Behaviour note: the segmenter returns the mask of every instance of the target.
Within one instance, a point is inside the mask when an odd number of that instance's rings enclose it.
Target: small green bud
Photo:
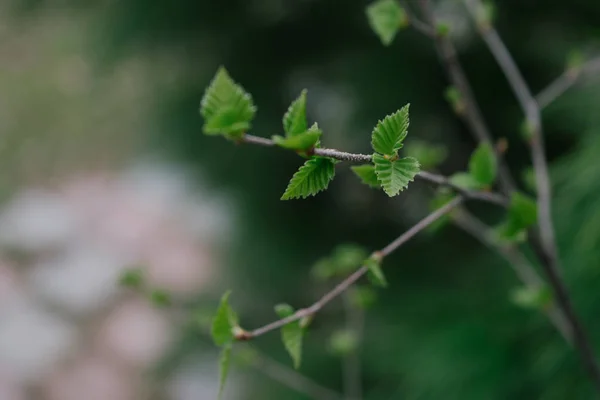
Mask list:
[[[450,25],[447,23],[441,22],[437,24],[436,29],[437,35],[441,37],[446,37],[449,35],[450,31]]]
[[[444,96],[453,109],[457,115],[463,115],[465,110],[465,105],[461,94],[459,90],[454,86],[450,86],[444,91]]]
[[[150,293],[149,297],[154,306],[161,308],[169,307],[172,303],[171,294],[166,291],[162,289],[153,289]]]
[[[330,350],[335,354],[340,356],[344,356],[355,352],[358,346],[358,338],[357,334],[353,331],[349,330],[340,330],[333,333],[330,339],[329,344]]]

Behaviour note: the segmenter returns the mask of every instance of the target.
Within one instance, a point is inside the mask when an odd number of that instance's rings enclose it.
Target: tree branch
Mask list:
[[[335,298],[343,293],[363,276],[367,273],[368,267],[364,265],[350,275],[332,289],[309,307],[296,311],[293,315],[273,322],[249,332],[244,332],[236,339],[243,340],[248,340],[260,336],[308,316],[312,316],[317,313],[325,306]],[[373,253],[373,256],[383,259],[434,222],[451,211],[464,201],[461,195],[457,197],[442,207],[430,214],[381,250]]]
[[[594,356],[592,346],[574,309],[565,284],[560,275],[560,269],[551,212],[551,191],[549,173],[544,147],[544,140],[541,123],[540,110],[536,101],[517,67],[515,62],[494,28],[488,23],[478,23],[478,28],[484,40],[504,73],[524,112],[532,135],[530,143],[533,163],[536,179],[539,229],[540,239],[534,238],[530,242],[542,262],[542,266],[556,297],[557,301],[569,323],[573,339],[585,366],[598,391],[600,391],[600,370]],[[472,15],[476,16],[478,8],[482,6],[479,0],[465,0],[465,4]]]
[[[440,186],[448,187],[460,194],[467,199],[476,200],[492,203],[506,208],[508,204],[508,199],[500,194],[491,192],[467,190],[452,183],[447,177],[429,172],[425,171],[420,171],[417,175],[418,178]],[[330,157],[340,161],[363,162],[372,162],[372,155],[349,153],[333,149],[321,148],[317,148],[313,150],[313,154],[326,157]],[[239,142],[271,147],[275,145],[272,140],[247,134],[245,134]]]
[[[452,216],[452,221],[460,228],[478,240],[485,246],[491,250],[495,251],[508,262],[522,283],[529,288],[539,288],[546,285],[537,273],[535,269],[529,262],[523,253],[514,245],[501,245],[493,238],[488,226],[464,209],[457,209]],[[573,341],[571,330],[566,319],[556,305],[552,306],[544,310],[550,320],[568,343],[572,345]]]
[[[494,145],[492,136],[484,120],[473,94],[472,90],[457,56],[455,48],[449,38],[435,33],[434,38],[436,48],[441,60],[447,71],[451,82],[461,94],[462,100],[465,106],[465,111],[461,115],[479,142],[488,144],[494,148],[498,162],[499,176],[499,181],[504,193],[507,194],[514,190],[515,185],[509,170],[505,163],[502,154],[498,152]],[[420,7],[426,23],[435,31],[436,21],[429,0],[419,0]]]
[[[584,65],[579,68],[566,70],[566,71],[552,82],[536,96],[536,101],[541,111],[545,108],[578,82],[587,77],[600,73],[600,56],[587,61]]]

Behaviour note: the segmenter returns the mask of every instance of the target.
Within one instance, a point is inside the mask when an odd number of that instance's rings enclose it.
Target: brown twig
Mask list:
[[[551,212],[551,193],[550,180],[547,160],[545,154],[544,140],[539,106],[508,50],[496,31],[488,21],[484,23],[477,23],[480,33],[505,75],[526,117],[528,128],[531,132],[531,139],[530,143],[533,166],[535,171],[537,194],[539,233],[540,237],[539,241],[534,237],[530,242],[542,262],[542,266],[556,297],[558,303],[568,321],[575,345],[579,352],[585,366],[596,387],[600,392],[600,369],[597,364],[591,344],[584,329],[574,309],[565,284],[560,274],[559,261]],[[479,0],[465,0],[466,5],[471,14],[475,16],[481,4]]]
[[[452,83],[460,93],[464,104],[464,111],[461,115],[479,142],[488,144],[494,148],[493,142],[493,138],[485,122],[481,112],[473,94],[473,92],[458,58],[456,51],[452,43],[448,37],[436,33],[433,37],[439,55]],[[496,150],[496,156],[498,161],[499,179],[500,184],[504,193],[507,194],[514,190],[515,185],[509,170],[504,161],[502,154]],[[433,30],[436,25],[436,21],[429,0],[419,0],[420,7],[425,21]]]
[[[537,104],[542,111],[545,108],[578,82],[587,77],[600,73],[600,56],[587,61],[583,66],[573,69],[568,69],[561,75],[552,82],[535,97]]]
[[[246,333],[244,339],[250,339],[260,336],[306,317],[312,316],[319,312],[324,306],[343,293],[363,276],[368,272],[368,267],[364,265],[350,275],[310,306],[299,310],[289,317],[278,320]],[[383,259],[434,222],[451,211],[464,201],[461,196],[457,196],[456,198],[424,218],[411,228],[381,250],[372,254],[382,260]]]

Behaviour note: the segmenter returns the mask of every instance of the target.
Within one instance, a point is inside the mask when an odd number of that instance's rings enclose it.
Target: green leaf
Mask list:
[[[378,153],[390,156],[396,156],[399,149],[402,148],[402,143],[407,135],[409,123],[409,103],[396,112],[385,117],[382,121],[380,120],[372,132],[372,147]]]
[[[363,164],[365,165],[352,166],[351,169],[359,178],[363,183],[371,187],[376,188],[380,187],[375,170],[375,166],[371,164]]]
[[[314,195],[324,190],[328,187],[330,181],[334,178],[335,172],[335,163],[333,159],[325,157],[321,157],[315,156],[307,161],[293,176],[280,200],[285,200],[303,198]]]
[[[208,88],[206,90],[201,103],[200,112],[205,121],[203,132],[210,135],[221,134],[231,137],[239,137],[250,128],[250,124],[256,112],[256,108],[250,95],[245,92],[243,88],[235,83],[224,68],[220,67]]]
[[[546,286],[539,287],[521,287],[515,290],[511,294],[511,301],[516,305],[528,309],[544,309],[552,303],[553,299],[551,290]]]
[[[237,316],[230,306],[228,301],[231,291],[227,291],[222,297],[216,314],[213,319],[211,332],[214,343],[218,346],[222,346],[227,343],[233,340],[234,336],[233,330],[238,324]]]
[[[472,155],[469,162],[469,170],[472,177],[479,183],[484,186],[488,186],[492,185],[496,178],[497,168],[496,158],[493,150],[490,144],[484,143],[479,146]]]
[[[140,289],[144,284],[144,274],[141,268],[132,268],[124,271],[121,275],[119,279],[119,284],[122,286],[134,289]]]
[[[383,188],[384,192],[389,196],[392,197],[396,195],[401,191],[405,189],[418,173],[420,169],[419,162],[415,159],[410,157],[402,158],[392,161],[378,154],[373,154],[373,160],[378,180]]]
[[[284,137],[280,136],[273,136],[272,139],[277,145],[283,148],[300,151],[305,151],[315,147],[321,136],[322,132],[318,130],[309,130],[303,133],[293,136]]]
[[[446,148],[442,145],[434,145],[423,141],[413,140],[406,144],[404,154],[405,154],[418,160],[423,169],[431,169],[436,167],[446,159],[448,152]]]
[[[356,351],[358,347],[359,341],[357,334],[353,330],[344,329],[343,330],[339,330],[333,333],[329,341],[329,346],[332,352],[337,355],[344,356],[352,353]]]
[[[219,371],[220,369],[219,376],[220,374],[219,381],[219,389],[218,400],[221,400],[224,391],[225,385],[229,371],[231,360],[231,356],[232,344],[229,342],[222,348],[219,360]]]
[[[384,275],[382,271],[380,262],[374,258],[370,258],[364,261],[365,266],[367,266],[368,270],[368,276],[372,283],[377,286],[383,287],[387,287],[387,282]]]
[[[482,188],[482,186],[479,182],[475,180],[471,174],[463,172],[453,174],[450,178],[450,183],[461,188],[468,190],[477,190]]]
[[[336,266],[331,258],[327,257],[319,260],[314,265],[311,270],[311,275],[312,273],[313,278],[319,281],[324,281],[331,278],[331,277],[335,276],[336,272]]]
[[[282,341],[294,364],[294,368],[298,369],[301,363],[302,351],[302,341],[304,333],[304,329],[302,328],[299,320],[283,326],[281,329]],[[285,318],[290,316],[294,313],[294,309],[290,306],[286,304],[280,304],[275,307],[276,312],[280,318]]]
[[[373,30],[378,36],[383,44],[387,46],[391,44],[399,29],[407,24],[408,20],[405,10],[394,0],[379,0],[367,6],[366,13],[369,24]]]
[[[153,289],[149,295],[151,301],[155,307],[163,308],[171,305],[172,303],[171,294],[163,289]]]
[[[290,137],[304,133],[308,130],[306,114],[306,98],[307,90],[303,90],[298,98],[292,102],[283,118],[283,127],[287,137]]]
[[[514,192],[511,196],[511,200],[509,206],[506,220],[498,229],[498,233],[501,239],[515,241],[519,241],[523,239],[527,229],[528,228],[537,222],[537,203],[531,198],[518,192]]]

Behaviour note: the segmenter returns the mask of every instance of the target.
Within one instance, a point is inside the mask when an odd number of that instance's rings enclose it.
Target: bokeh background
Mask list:
[[[302,160],[285,151],[232,144],[218,138],[202,136],[198,105],[203,92],[219,65],[223,65],[252,94],[259,109],[252,133],[265,137],[281,132],[280,117],[302,88],[308,88],[308,117],[324,128],[324,146],[368,153],[371,130],[379,118],[411,102],[410,138],[446,146],[448,156],[439,169],[447,175],[465,169],[475,142],[443,98],[447,81],[430,40],[410,29],[402,31],[390,47],[383,47],[366,22],[364,1],[304,0],[225,0],[221,1],[159,0],[4,0],[0,5],[0,324],[0,398],[5,400],[158,399],[188,400],[217,398],[217,350],[211,343],[203,323],[224,290],[233,289],[232,303],[245,327],[256,327],[274,319],[273,305],[284,301],[298,307],[311,303],[331,285],[311,280],[311,266],[341,243],[359,243],[371,251],[381,247],[428,213],[434,189],[419,181],[395,199],[361,185],[347,168],[340,168],[328,191],[308,200],[283,202],[278,199]],[[422,234],[385,261],[389,288],[377,291],[377,303],[366,312],[360,353],[363,399],[591,399],[593,392],[577,357],[539,311],[520,308],[511,301],[511,291],[521,286],[506,262],[452,225]],[[574,87],[542,112],[554,188],[554,214],[565,278],[579,312],[600,355],[600,211],[600,80],[590,79]],[[600,2],[593,0],[498,0],[497,27],[535,93],[563,72],[568,54],[576,49],[591,57],[600,51]],[[436,15],[452,27],[452,36],[494,137],[509,140],[506,156],[516,177],[526,176],[530,159],[520,133],[522,114],[502,74],[476,32],[460,0],[437,1]],[[342,302],[335,302],[318,317],[306,341],[302,374],[330,389],[343,392],[343,361],[331,349],[331,334],[346,324]],[[233,367],[225,399],[310,399],[242,360]],[[117,286],[123,269],[140,265],[152,286],[168,290],[177,301],[174,309],[158,309],[142,296]],[[275,332],[254,343],[271,367],[285,369],[292,365]],[[491,224],[502,218],[497,209],[479,205],[470,209]]]

